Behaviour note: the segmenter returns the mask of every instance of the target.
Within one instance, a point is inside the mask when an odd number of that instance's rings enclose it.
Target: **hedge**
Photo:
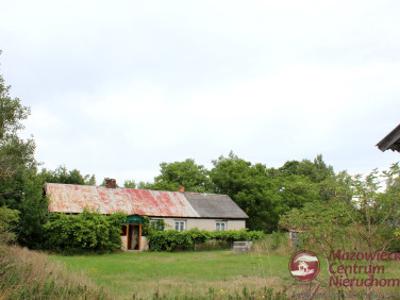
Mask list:
[[[57,213],[52,213],[49,218],[48,222],[44,225],[46,240],[46,248],[55,251],[67,253],[71,253],[92,251],[99,252],[107,252],[120,249],[121,245],[121,240],[120,236],[121,230],[121,226],[126,220],[126,215],[118,213],[107,216],[92,212],[84,211],[83,213],[75,215],[68,215]]]
[[[260,239],[265,235],[262,231],[233,230],[227,231],[216,231],[214,232],[194,229],[186,231],[181,231],[171,230],[161,231],[151,230],[147,237],[149,244],[149,249],[153,251],[164,251],[187,250],[194,250],[197,245],[204,243],[209,240],[225,241],[231,243],[235,241],[240,241],[247,240],[252,241]]]

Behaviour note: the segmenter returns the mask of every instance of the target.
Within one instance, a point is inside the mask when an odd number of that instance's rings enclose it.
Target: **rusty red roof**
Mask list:
[[[48,183],[45,186],[45,192],[49,199],[49,212],[79,213],[86,209],[97,211],[103,214],[110,214],[116,212],[123,212],[129,215],[160,216],[161,217],[199,217],[199,215],[193,208],[183,193],[177,192],[158,191],[137,189],[119,188],[110,188],[94,186]]]

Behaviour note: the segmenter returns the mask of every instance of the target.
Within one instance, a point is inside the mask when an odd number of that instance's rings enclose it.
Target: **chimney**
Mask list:
[[[117,187],[116,180],[111,178],[106,178],[104,179],[105,183],[105,187],[108,188],[113,188],[115,189]]]
[[[178,191],[182,193],[185,192],[185,188],[182,184],[181,186],[180,184],[179,189]]]

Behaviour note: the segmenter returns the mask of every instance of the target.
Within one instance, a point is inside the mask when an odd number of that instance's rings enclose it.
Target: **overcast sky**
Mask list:
[[[124,179],[151,180],[159,171],[158,163],[192,158],[209,168],[212,160],[233,150],[240,157],[276,168],[288,160],[314,157],[319,153],[337,170],[345,169],[352,173],[363,173],[377,167],[383,169],[400,159],[400,154],[389,151],[382,153],[374,145],[400,122],[400,1],[306,1],[81,1],[30,1],[6,0],[1,2],[0,17],[0,72],[12,87],[12,95],[20,97],[24,104],[31,107],[32,115],[26,123],[26,134],[32,134],[37,144],[37,157],[44,167],[53,169],[62,165],[96,175],[98,183],[106,176],[116,178],[121,184]]]

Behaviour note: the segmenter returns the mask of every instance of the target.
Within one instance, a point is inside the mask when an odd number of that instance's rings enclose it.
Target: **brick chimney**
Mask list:
[[[185,187],[182,185],[180,185],[178,191],[182,193],[185,192]]]
[[[108,188],[115,188],[117,187],[116,180],[112,178],[106,178],[104,179],[105,183],[105,187]]]

